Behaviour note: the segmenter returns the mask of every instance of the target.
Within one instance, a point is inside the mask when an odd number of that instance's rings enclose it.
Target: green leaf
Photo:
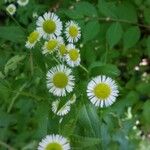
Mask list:
[[[149,95],[150,88],[150,84],[148,83],[141,83],[136,86],[136,90],[140,93],[144,95],[148,94]]]
[[[87,136],[85,137],[77,135],[73,135],[72,137],[71,135],[71,138],[73,142],[73,143],[75,146],[75,148],[81,148],[79,149],[83,148],[87,148],[95,146],[100,144],[101,142],[102,141],[98,138],[88,137]]]
[[[2,39],[14,42],[21,42],[25,41],[26,36],[25,35],[25,34],[20,27],[12,26],[1,26],[0,29],[0,38],[2,38]]]
[[[91,136],[91,134],[95,137],[99,137],[101,136],[100,127],[100,121],[95,109],[95,108],[90,105],[84,105],[79,112],[79,116],[78,120],[80,124],[80,126],[82,126],[89,134],[89,131]]]
[[[15,70],[17,67],[18,63],[22,61],[24,58],[25,60],[25,55],[17,55],[15,56],[8,60],[8,61],[5,66],[4,70],[5,74],[9,74],[7,73],[11,70]]]
[[[83,33],[83,42],[85,43],[95,38],[99,32],[100,26],[98,22],[99,21],[91,21],[87,23],[84,28]]]
[[[97,12],[96,8],[91,3],[84,1],[80,2],[79,2],[74,5],[74,9],[70,9],[70,10],[66,9],[64,10],[65,16],[66,14],[69,18],[76,19],[84,19],[86,17],[96,17],[98,15]]]
[[[119,5],[118,3],[118,6],[116,10],[116,14],[117,12],[118,19],[125,20],[133,22],[135,22],[136,24],[137,20],[137,13],[135,7],[130,3],[126,1],[122,1]]]
[[[100,62],[94,62],[94,64],[93,62],[89,68],[90,75],[94,76],[101,75],[106,75],[114,77],[116,77],[120,75],[120,71],[117,67],[117,66],[110,64],[104,64]]]
[[[115,12],[116,11],[116,7],[113,2],[108,2],[110,3],[106,2],[104,1],[106,0],[99,0],[98,2],[98,6],[99,12],[103,14],[104,16],[113,18],[117,18],[117,16]]]
[[[146,9],[144,9],[144,18],[147,23],[150,24],[150,9],[148,8]]]
[[[144,122],[150,125],[150,121],[149,117],[150,113],[150,108],[149,110],[150,106],[150,100],[148,100],[144,103],[143,108],[143,114],[142,112]]]
[[[121,24],[117,22],[116,23],[112,23],[110,27],[108,29],[106,34],[106,38],[110,47],[111,48],[118,43],[122,36],[123,31],[122,28]]]
[[[147,39],[146,43],[147,49],[147,51],[150,58],[150,35]]]
[[[123,44],[125,49],[131,48],[131,47],[135,46],[135,45],[138,41],[140,38],[140,29],[137,27],[130,27],[125,33],[123,39]]]

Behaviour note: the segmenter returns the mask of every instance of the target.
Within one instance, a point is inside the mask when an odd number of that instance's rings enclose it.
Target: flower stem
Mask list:
[[[89,72],[84,66],[80,64],[80,66],[88,75],[89,73]]]

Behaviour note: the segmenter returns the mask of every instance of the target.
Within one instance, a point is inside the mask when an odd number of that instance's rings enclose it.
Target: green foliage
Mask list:
[[[76,0],[64,1],[30,0],[29,4],[24,7],[20,7],[16,2],[17,10],[14,16],[10,16],[5,10],[10,2],[0,1],[0,88],[0,150],[33,150],[37,149],[38,144],[47,134],[61,134],[69,139],[73,150],[132,150],[137,149],[141,150],[148,149],[149,141],[150,121],[149,117],[150,111],[150,74],[149,70],[150,48],[150,0],[123,0],[119,1],[113,0],[100,0],[74,1]],[[56,59],[51,55],[45,56],[41,53],[42,41],[36,44],[34,48],[30,50],[25,47],[28,34],[34,30],[37,18],[35,14],[41,15],[50,10],[56,12],[63,23],[70,20],[76,21],[81,28],[81,40],[75,45],[80,49],[81,55],[81,65],[72,70],[76,79],[75,92],[77,97],[76,102],[72,105],[71,110],[66,116],[62,117],[56,115],[51,111],[51,106],[56,97],[50,94],[46,86],[46,74],[49,69],[57,64]],[[97,75],[106,75],[116,80],[119,88],[119,96],[114,104],[106,108],[95,107],[88,98],[86,91],[88,82]],[[72,93],[68,97],[64,97],[61,101],[62,105],[67,102]],[[141,62],[146,60],[146,64]]]

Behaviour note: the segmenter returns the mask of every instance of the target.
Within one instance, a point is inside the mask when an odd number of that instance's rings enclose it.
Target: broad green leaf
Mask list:
[[[140,38],[140,33],[141,35],[140,30],[138,27],[131,27],[124,33],[123,42],[124,48],[127,49],[132,47],[135,46],[135,45],[138,41]]]
[[[98,8],[99,10],[104,16],[113,18],[117,18],[117,16],[115,12],[116,11],[116,7],[113,2],[107,2],[104,0],[99,0],[98,3]]]
[[[25,35],[25,34],[21,28],[16,26],[1,26],[0,29],[0,38],[2,38],[2,39],[14,42],[21,42],[25,41],[26,36]]]
[[[91,21],[86,24],[84,29],[83,30],[83,42],[85,43],[93,39],[98,35],[100,26],[98,22],[99,21]]]
[[[106,39],[110,47],[111,48],[119,42],[122,36],[123,31],[122,28],[121,24],[117,22],[116,23],[112,23],[110,27],[108,29],[106,35]]]
[[[118,19],[125,20],[133,22],[137,22],[137,13],[135,7],[130,3],[126,1],[121,2],[123,3],[118,4],[117,10],[116,11],[118,18]]]
[[[143,114],[143,119],[145,123],[150,125],[150,118],[149,120],[150,116],[149,118],[150,112],[150,108],[149,110],[150,106],[150,100],[148,100],[144,103],[143,108],[142,116]]]
[[[106,75],[114,77],[116,77],[120,75],[120,72],[118,68],[117,67],[117,66],[110,64],[104,64],[100,62],[94,62],[94,64],[93,62],[89,68],[89,71],[92,76],[102,75]]]
[[[17,67],[18,63],[22,61],[24,58],[25,60],[25,55],[17,55],[15,56],[8,60],[8,61],[5,66],[4,70],[5,74],[9,74],[7,73],[11,70],[15,70]]]
[[[149,94],[150,90],[150,84],[148,83],[141,83],[136,86],[136,90],[140,93],[144,95],[147,94],[149,95],[150,93]]]
[[[75,146],[75,148],[81,148],[79,149],[83,148],[87,148],[92,147],[96,145],[99,145],[101,143],[101,139],[100,138],[88,137],[87,136],[85,137],[77,135],[72,135],[74,136],[71,136],[72,141],[75,141],[73,143]]]
[[[100,121],[95,109],[94,108],[93,106],[89,105],[84,105],[79,112],[79,117],[78,119],[80,126],[84,127],[84,129],[86,129],[89,134],[95,137],[100,137],[101,134],[100,129]]]
[[[150,58],[150,35],[147,39],[146,43],[147,47],[147,51]]]
[[[95,6],[88,2],[84,1],[80,2],[79,2],[75,4],[73,9],[67,10],[69,9],[65,9],[64,12],[67,16],[73,19],[84,19],[86,17],[96,17],[97,15],[97,11],[95,7]]]
[[[144,9],[144,14],[145,22],[149,24],[150,26],[150,9],[148,8],[146,9]]]

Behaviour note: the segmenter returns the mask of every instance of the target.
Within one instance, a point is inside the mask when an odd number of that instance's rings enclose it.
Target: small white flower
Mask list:
[[[65,34],[68,41],[69,42],[71,43],[76,42],[80,39],[81,35],[81,30],[77,23],[73,21],[70,21],[66,23],[65,28],[66,26]]]
[[[66,59],[67,64],[71,67],[75,67],[80,65],[81,58],[80,57],[80,53],[78,49],[76,48],[75,47],[73,44],[69,44],[67,47],[68,52],[65,57]]]
[[[28,39],[25,46],[30,49],[34,47],[37,42],[38,41],[39,41],[41,36],[40,35],[38,31],[34,31],[31,33],[30,34],[27,39]]]
[[[47,12],[49,13],[45,13],[42,18],[41,16],[40,16],[37,21],[36,23],[37,25],[37,29],[41,34],[44,39],[56,38],[55,37],[55,36],[59,36],[61,35],[62,27],[62,23],[57,15],[53,14],[55,13]]]
[[[42,53],[44,54],[48,54],[49,53],[50,54],[54,52],[54,51],[58,49],[59,45],[63,43],[63,38],[62,37],[58,37],[56,38],[52,38],[48,41],[45,42],[43,48],[42,47],[43,51]]]
[[[56,134],[58,135],[51,134],[53,135],[48,135],[43,139],[42,140],[39,144],[38,149],[39,150],[70,150],[71,148],[70,149],[70,144],[68,140],[64,137],[60,135]]]
[[[58,50],[58,54],[57,55],[60,60],[64,61],[65,59],[65,57],[68,51],[67,52],[67,48],[65,44],[63,42],[61,45],[60,43]]]
[[[13,4],[11,4],[7,6],[6,10],[10,15],[14,15],[16,11],[16,6]]]
[[[111,105],[115,102],[116,98],[117,97],[119,92],[118,89],[117,84],[116,86],[115,80],[114,82],[111,78],[104,76],[98,76],[94,78],[88,83],[87,90],[87,95],[91,102],[96,106],[103,107]]]
[[[68,104],[74,104],[76,101],[76,95],[74,93],[73,95],[68,102]]]
[[[68,102],[64,104],[61,108],[59,108],[60,100],[55,100],[57,101],[52,102],[52,110],[55,114],[59,116],[63,116],[67,114],[70,110],[71,109],[69,104],[68,103]]]
[[[47,86],[49,90],[49,92],[56,96],[66,96],[67,91],[69,93],[73,91],[74,85],[74,79],[75,81],[73,74],[72,76],[72,72],[71,69],[67,67],[64,65],[56,65],[58,66],[54,67],[48,71],[47,76]]]
[[[38,16],[37,12],[33,12],[32,15],[33,18],[37,18]]]
[[[28,4],[29,0],[17,0],[17,3],[21,6],[26,6]]]

